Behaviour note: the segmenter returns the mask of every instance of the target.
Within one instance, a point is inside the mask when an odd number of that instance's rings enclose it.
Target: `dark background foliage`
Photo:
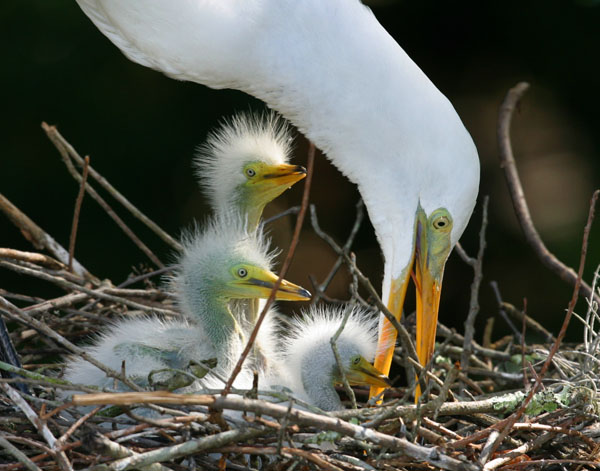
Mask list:
[[[481,195],[490,195],[490,222],[484,268],[481,322],[497,313],[488,281],[497,279],[505,299],[520,307],[526,297],[529,313],[557,332],[572,290],[541,265],[525,242],[514,216],[497,157],[495,135],[497,109],[506,89],[523,79],[533,84],[513,124],[513,141],[524,186],[537,227],[550,249],[572,267],[578,264],[582,232],[592,191],[600,185],[600,93],[598,85],[600,38],[600,6],[598,1],[445,1],[379,2],[371,5],[379,20],[454,104],[478,146],[482,163]],[[197,84],[178,82],[128,61],[89,21],[73,0],[4,0],[0,6],[0,55],[3,61],[2,84],[0,191],[61,243],[67,246],[77,185],[69,176],[39,125],[44,120],[55,125],[82,155],[90,154],[93,166],[160,225],[173,235],[206,213],[208,207],[195,182],[189,163],[196,147],[221,118],[243,109],[262,109],[263,104],[239,92],[211,90]],[[96,275],[119,282],[135,267],[149,263],[91,199],[84,200],[76,256]],[[342,242],[353,222],[357,191],[324,158],[318,157],[311,201],[317,205],[323,227]],[[467,311],[471,270],[452,254],[446,270],[440,320],[461,329]],[[335,256],[306,228],[288,278],[310,288],[309,273],[322,280]],[[354,246],[359,264],[378,286],[383,264],[371,227],[365,223]],[[2,271],[0,288],[30,295],[60,294],[52,288]],[[0,216],[0,246],[29,250],[30,246],[4,216]],[[586,271],[588,282],[600,259],[599,222],[595,222]],[[474,255],[482,208],[478,207],[462,241],[468,252]],[[164,261],[172,258],[169,250],[132,219],[126,218]],[[286,249],[294,220],[288,218],[272,226],[275,244]],[[268,216],[300,202],[300,184],[267,209]],[[333,297],[347,297],[347,276],[337,276],[330,293]],[[298,136],[295,161],[304,162],[307,143]],[[504,333],[504,326],[498,321],[494,338]],[[572,328],[571,339],[579,339],[578,327]]]

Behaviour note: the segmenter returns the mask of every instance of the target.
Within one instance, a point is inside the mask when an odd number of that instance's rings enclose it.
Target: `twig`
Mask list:
[[[248,341],[223,390],[222,394],[225,396],[229,393],[236,378],[240,371],[245,360],[253,346],[255,340],[261,325],[275,299],[276,293],[290,265],[298,242],[308,203],[314,165],[315,149],[314,144],[310,143],[309,146],[307,164],[307,174],[304,185],[301,208],[297,218],[294,233],[285,259],[280,271],[279,276],[273,287],[260,315],[258,317]]]
[[[57,285],[68,291],[80,291],[92,297],[101,299],[119,304],[122,304],[135,309],[139,309],[145,311],[160,313],[168,315],[179,315],[176,311],[146,305],[108,294],[105,293],[102,289],[94,290],[72,283],[62,278],[49,275],[43,272],[13,264],[9,262],[0,261],[0,267],[4,267],[22,274],[28,275],[48,281]]]
[[[247,441],[258,437],[265,434],[269,429],[263,428],[250,428],[243,430],[230,430],[205,437],[195,440],[190,440],[183,443],[167,447],[163,447],[155,450],[130,456],[116,461],[110,464],[106,469],[113,471],[125,471],[131,469],[143,468],[162,461],[167,461],[197,453],[204,452],[215,448],[219,448],[232,442]]]
[[[129,211],[135,217],[143,223],[165,242],[176,250],[181,251],[182,247],[181,245],[130,202],[100,174],[90,166],[89,171],[90,175],[108,192]],[[80,167],[84,167],[84,161],[69,142],[59,133],[55,126],[51,126],[44,122],[42,122],[41,126],[60,153],[62,149],[66,150],[67,154],[77,162]]]
[[[0,193],[0,210],[6,214],[6,215],[21,232],[23,236],[39,250],[44,249],[51,253],[56,259],[66,265],[68,264],[69,254],[61,245],[15,206],[4,196]],[[73,272],[88,280],[98,283],[99,281],[76,260],[73,260]]]
[[[35,412],[16,390],[9,385],[5,383],[0,382],[0,387],[4,392],[21,411],[25,414],[28,419],[43,437],[48,445],[52,448],[56,459],[60,467],[64,471],[74,471],[66,455],[63,451],[54,451],[54,448],[57,441],[45,422],[43,422]]]
[[[398,438],[339,419],[300,410],[293,408],[288,414],[288,407],[259,400],[228,396],[216,396],[166,393],[159,392],[76,395],[72,398],[76,404],[83,405],[116,404],[124,404],[128,405],[153,403],[184,404],[195,404],[207,406],[214,410],[237,410],[266,415],[279,419],[287,415],[289,421],[299,425],[314,426],[321,430],[331,430],[361,440],[366,440],[390,449],[400,451],[413,458],[425,461],[440,468],[450,470],[475,471],[479,469],[477,466],[455,459],[443,454],[439,450],[416,445],[402,438]],[[145,461],[137,464],[149,464]]]
[[[344,260],[343,256],[338,254],[338,258],[322,283],[316,286],[315,287],[315,294],[311,301],[311,305],[316,305],[325,292]],[[356,212],[355,221],[348,237],[344,245],[341,249],[344,254],[348,254],[360,227],[364,216],[364,204],[361,198],[356,205]]]
[[[85,158],[85,164],[83,168],[83,172],[79,190],[77,197],[74,211],[71,231],[69,245],[69,256],[68,269],[71,273],[73,269],[72,263],[74,255],[75,245],[79,220],[80,212],[85,192],[85,186],[87,181],[89,164],[90,159],[87,155]]]
[[[504,320],[513,333],[513,334],[519,343],[521,342],[521,333],[510,319],[506,313],[503,307],[503,301],[498,285],[496,281],[491,281],[490,285],[495,295],[498,306],[498,311],[500,315]]]
[[[573,286],[577,283],[577,275],[574,270],[563,263],[546,248],[533,223],[521,183],[514,158],[510,136],[510,126],[513,114],[521,98],[529,88],[529,83],[521,82],[508,91],[500,107],[498,121],[497,136],[498,140],[500,164],[504,171],[515,212],[527,241],[543,264],[556,274],[564,281]],[[586,297],[594,297],[600,304],[600,296],[593,292],[590,286],[581,280],[581,289]]]
[[[524,454],[534,449],[539,447],[551,439],[555,435],[551,433],[547,432],[538,436],[534,439],[504,454],[500,457],[488,462],[483,469],[485,471],[491,471],[510,461],[514,460],[515,458]],[[496,439],[496,444],[502,435],[502,434],[500,434]]]
[[[496,441],[493,449],[493,453],[502,441],[508,434],[513,424],[517,422],[524,412],[536,392],[540,386],[551,363],[565,335],[577,301],[583,274],[587,252],[589,237],[594,216],[596,202],[600,194],[600,190],[596,190],[591,198],[587,221],[584,231],[578,273],[572,296],[560,332],[549,353],[532,388],[518,410],[512,415]]]
[[[21,463],[30,471],[41,471],[41,469],[22,452],[11,443],[5,438],[0,434],[0,446],[6,450],[10,454]]]
[[[480,308],[479,305],[479,293],[481,281],[483,277],[482,267],[483,261],[483,257],[486,245],[485,234],[488,221],[488,209],[489,197],[486,195],[483,203],[481,229],[479,235],[479,247],[477,257],[470,263],[474,272],[474,276],[471,288],[469,311],[465,324],[465,331],[463,345],[463,350],[460,361],[461,369],[466,370],[468,367],[469,358],[473,351],[472,346],[472,342],[475,330],[475,321]]]
[[[316,452],[289,447],[282,447],[279,451],[276,447],[258,446],[230,446],[216,449],[215,452],[224,453],[256,454],[273,455],[277,455],[281,454],[298,456],[312,462],[321,469],[332,471],[342,471],[342,469],[334,465],[325,459],[328,457],[325,455],[318,456]]]
[[[116,213],[112,208],[95,190],[88,182],[84,186],[86,191],[104,210],[107,214],[141,251],[156,265],[161,268],[165,266],[158,258],[137,236],[121,218]],[[57,145],[55,140],[50,133],[48,135],[51,141],[55,144],[60,155],[69,172],[76,181],[81,184],[82,177],[75,168],[69,156],[67,149],[63,146]],[[42,123],[43,129],[49,128],[46,123]]]
[[[6,248],[0,248],[0,258],[24,261],[35,264],[41,265],[54,270],[62,270],[67,268],[66,265],[53,258],[46,255],[34,252],[27,252]]]
[[[105,455],[115,458],[138,457],[139,454],[111,440],[105,436],[97,432],[90,432],[83,441],[83,445],[100,455]],[[144,471],[168,471],[171,469],[157,463],[155,463],[148,466],[141,468]]]
[[[279,219],[288,215],[293,215],[298,214],[301,208],[301,206],[297,205],[298,206],[293,206],[271,217],[266,219],[261,222],[262,225],[266,225],[271,223]]]
[[[340,374],[344,388],[351,401],[352,409],[357,409],[356,398],[353,391],[348,382],[347,378],[345,374],[343,364],[336,343],[343,330],[345,327],[350,315],[352,311],[349,309],[347,309],[343,319],[338,329],[330,340],[330,344],[337,364],[338,370]]]
[[[521,311],[511,304],[506,302],[502,302],[501,307],[510,315],[521,322],[525,322],[527,327],[538,332],[543,335],[544,341],[550,343],[555,341],[556,339],[552,333],[548,331],[545,327],[525,313],[526,312]]]

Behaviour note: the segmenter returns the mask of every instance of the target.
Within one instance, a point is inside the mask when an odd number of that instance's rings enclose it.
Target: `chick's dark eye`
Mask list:
[[[355,357],[353,360],[353,364],[356,365],[358,365],[360,362],[360,357]]]
[[[256,175],[256,171],[255,170],[251,168],[248,168],[245,170],[246,176],[251,178],[255,176]]]
[[[245,278],[247,276],[248,272],[245,268],[239,268],[237,271],[238,276],[242,278]]]

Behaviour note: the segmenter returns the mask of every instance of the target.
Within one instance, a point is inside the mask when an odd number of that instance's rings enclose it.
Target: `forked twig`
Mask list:
[[[116,213],[113,209],[96,191],[88,182],[84,186],[85,190],[102,208],[107,214],[141,251],[156,265],[160,268],[165,266],[150,249],[129,227]],[[74,179],[81,184],[83,178],[75,168],[71,160],[68,148],[57,138],[58,132],[55,127],[42,123],[42,127],[47,133],[49,138],[55,145],[63,162]],[[89,169],[91,175],[91,167]]]
[[[521,183],[513,153],[510,135],[510,126],[513,114],[521,98],[529,88],[529,83],[521,82],[509,90],[500,107],[497,134],[499,150],[500,164],[504,170],[515,212],[527,241],[543,264],[565,281],[574,287],[577,281],[577,273],[571,268],[562,263],[555,255],[550,252],[543,242],[533,223]],[[587,298],[593,297],[600,304],[600,296],[593,292],[588,284],[581,280],[581,289]]]
[[[294,232],[286,257],[282,266],[277,280],[274,285],[263,309],[258,317],[248,341],[223,390],[222,394],[225,396],[229,393],[236,378],[240,371],[245,360],[253,346],[255,340],[261,325],[268,312],[270,307],[274,301],[276,294],[287,271],[291,263],[299,238],[302,226],[308,205],[311,184],[314,165],[315,149],[314,144],[309,143],[307,166],[307,175],[305,180],[304,189],[300,211],[299,211]]]
[[[176,250],[181,251],[183,247],[179,243],[143,213],[128,200],[101,175],[95,169],[90,166],[89,171],[90,175],[109,193],[119,202],[135,217],[143,223],[166,243]],[[51,126],[42,121],[42,128],[59,151],[63,148],[72,159],[75,160],[80,167],[84,167],[84,160],[73,147],[58,131],[55,126]]]

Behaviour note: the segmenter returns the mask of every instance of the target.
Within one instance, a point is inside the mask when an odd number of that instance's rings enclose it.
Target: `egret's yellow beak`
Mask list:
[[[391,385],[389,378],[369,363],[364,357],[357,357],[357,362],[351,364],[350,368],[345,371],[345,375],[348,381],[352,385],[368,385],[380,387],[385,389]]]
[[[421,365],[425,366],[433,356],[444,267],[451,248],[450,235],[452,227],[452,218],[445,208],[434,210],[428,218],[419,206],[416,216],[414,247],[411,260],[400,277],[392,280],[387,307],[399,321],[401,316],[408,282],[412,273],[416,289],[416,305],[417,317],[416,350]],[[386,374],[389,373],[397,334],[395,329],[386,318],[382,324],[374,366]],[[382,392],[382,388],[371,388],[371,398]],[[420,389],[417,389],[416,396],[420,396]]]
[[[306,177],[306,170],[303,166],[284,164],[278,165],[263,165],[261,168],[261,173],[253,180],[247,183],[253,188],[258,198],[266,203],[274,199],[294,184]]]
[[[248,278],[238,283],[243,283],[249,287],[255,294],[255,298],[268,298],[278,278],[275,274],[269,271],[256,269],[251,272]],[[286,280],[282,280],[280,285],[276,292],[275,300],[303,301],[310,300],[312,294],[305,289]]]

